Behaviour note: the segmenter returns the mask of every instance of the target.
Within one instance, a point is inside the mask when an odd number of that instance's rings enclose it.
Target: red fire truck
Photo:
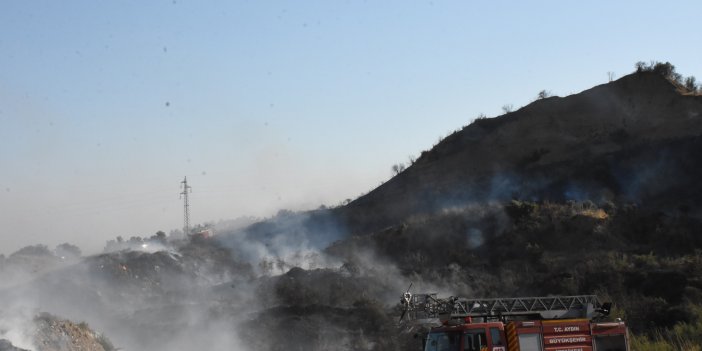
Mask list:
[[[609,312],[612,303],[602,304],[595,295],[483,299],[468,299],[455,297],[437,298],[435,294],[413,294],[406,292],[401,300],[404,310],[400,319],[413,328],[417,326],[431,326],[431,330],[422,337],[425,351],[629,351],[628,332],[626,325],[620,320],[604,322]]]

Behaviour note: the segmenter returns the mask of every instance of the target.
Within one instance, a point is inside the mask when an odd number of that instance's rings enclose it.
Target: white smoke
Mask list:
[[[328,245],[344,236],[344,230],[323,213],[317,215],[324,216],[322,225],[317,225],[313,222],[318,219],[307,213],[293,213],[282,210],[278,215],[257,225],[239,229],[217,237],[219,241],[232,250],[233,254],[251,264],[259,275],[278,275],[287,272],[290,268],[297,267],[305,269],[338,268],[343,262],[322,252]]]
[[[23,304],[6,304],[0,314],[0,339],[5,339],[9,341],[16,347],[32,350],[38,350],[33,340],[34,325],[33,320],[33,314],[34,308]]]

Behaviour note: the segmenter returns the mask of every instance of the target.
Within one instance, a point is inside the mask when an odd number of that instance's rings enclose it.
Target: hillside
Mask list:
[[[291,215],[287,213],[220,238],[230,246],[259,241],[269,255],[308,269],[306,286],[295,280],[279,280],[273,296],[301,325],[281,319],[263,319],[267,326],[295,325],[296,335],[308,335],[328,324],[319,319],[325,315],[335,322],[338,314],[354,315],[355,307],[343,299],[327,299],[330,281],[339,280],[316,265],[285,254],[292,247],[302,251],[320,249],[341,267],[341,272],[359,272],[349,280],[366,288],[366,295],[349,288],[347,298],[369,297],[382,304],[391,304],[386,289],[400,291],[412,281],[415,290],[483,297],[594,293],[618,303],[613,317],[625,317],[636,336],[633,343],[641,349],[662,349],[702,343],[696,331],[702,329],[702,288],[699,277],[702,272],[702,188],[698,180],[702,167],[698,156],[702,150],[702,96],[690,92],[660,72],[642,71],[565,98],[553,97],[538,100],[514,112],[491,119],[481,119],[445,138],[396,177],[344,207]],[[410,349],[417,346],[400,334],[373,332],[378,329],[362,330],[361,334],[388,349]],[[350,327],[345,338],[354,341],[360,331]],[[353,318],[342,324],[347,328],[354,325]],[[347,349],[365,349],[346,342]]]
[[[295,215],[285,214],[250,227],[240,233],[222,237],[226,243],[260,241],[272,256],[290,260],[279,247],[280,242],[294,237],[299,249],[324,249],[325,254],[361,275],[350,278],[381,277],[383,283],[366,281],[368,296],[386,305],[392,301],[378,286],[400,291],[412,281],[416,291],[428,290],[451,294],[486,297],[594,293],[617,302],[615,317],[625,317],[636,336],[635,345],[657,349],[687,342],[702,343],[694,332],[702,322],[702,286],[698,277],[702,270],[702,188],[698,180],[702,167],[698,156],[702,151],[702,96],[689,92],[668,76],[654,71],[641,71],[571,96],[540,99],[516,111],[497,118],[478,120],[444,139],[396,177],[344,207]],[[296,309],[287,311],[309,325],[299,331],[304,336],[326,324],[318,321],[322,304],[331,318],[339,312],[338,308],[349,308],[349,303],[326,299],[329,276],[308,264],[312,278],[304,288],[293,280],[287,281],[297,289],[274,288],[279,303]],[[400,335],[372,333],[374,329],[364,331],[385,347],[417,347]],[[273,319],[274,327],[282,327],[282,320]]]
[[[692,185],[698,169],[684,152],[696,153],[696,139],[702,132],[702,96],[686,94],[674,82],[655,72],[638,72],[568,97],[550,97],[536,101],[514,112],[495,118],[479,120],[448,136],[431,150],[423,152],[416,162],[399,175],[338,211],[355,233],[371,232],[402,221],[414,215],[435,213],[440,210],[473,202],[502,201],[515,198],[542,201],[591,200],[595,201],[672,202],[664,193],[668,184],[658,184],[661,179],[685,177],[685,186]],[[700,196],[690,196],[693,201]]]

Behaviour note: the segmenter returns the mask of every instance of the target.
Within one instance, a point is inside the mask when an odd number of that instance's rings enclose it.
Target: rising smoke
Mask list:
[[[190,240],[136,240],[111,243],[105,253],[65,263],[55,254],[41,250],[30,250],[12,257],[22,256],[25,270],[15,272],[5,265],[3,272],[24,278],[0,290],[0,298],[15,310],[2,310],[0,336],[18,346],[33,350],[42,349],[32,343],[32,317],[43,310],[76,321],[84,321],[93,328],[106,334],[115,346],[125,350],[191,350],[201,348],[216,350],[275,350],[279,349],[336,350],[372,349],[379,332],[392,325],[386,318],[385,307],[392,304],[407,282],[390,262],[379,260],[368,250],[345,256],[332,255],[324,249],[348,235],[343,228],[328,212],[296,213],[283,211],[273,218],[248,227],[221,232],[213,238],[194,238]],[[271,330],[285,330],[284,321],[288,321],[287,331],[295,331],[296,339],[269,335]],[[27,271],[37,267],[51,265],[44,262],[58,262],[62,265],[31,275]],[[374,322],[376,327],[389,323],[380,330],[362,325],[362,320]]]

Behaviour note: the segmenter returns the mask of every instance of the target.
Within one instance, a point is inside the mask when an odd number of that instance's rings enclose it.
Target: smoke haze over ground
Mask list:
[[[393,301],[406,283],[390,263],[378,263],[370,253],[351,256],[347,262],[323,251],[332,239],[341,237],[328,231],[339,227],[323,219],[324,213],[282,213],[265,223],[213,238],[160,243],[157,251],[150,249],[157,244],[141,245],[86,258],[78,262],[67,263],[43,272],[35,271],[30,280],[23,274],[21,280],[2,291],[2,299],[15,308],[4,312],[0,321],[14,327],[4,330],[2,337],[19,347],[38,350],[30,341],[32,327],[28,324],[38,311],[48,311],[75,321],[84,321],[97,330],[106,332],[115,346],[128,350],[191,350],[201,348],[216,350],[275,350],[296,345],[312,350],[357,349],[357,336],[369,327],[358,324],[371,313],[385,321],[385,307]],[[47,261],[42,252],[29,252],[21,263],[10,262],[3,266],[3,273],[13,273],[22,268],[35,269]],[[298,337],[291,339],[283,333],[271,339],[270,330],[286,330]],[[346,346],[330,347],[340,339],[345,339]],[[348,322],[348,313],[358,314],[352,322]],[[358,330],[348,331],[349,323],[355,324]],[[301,317],[304,324],[296,323]]]

